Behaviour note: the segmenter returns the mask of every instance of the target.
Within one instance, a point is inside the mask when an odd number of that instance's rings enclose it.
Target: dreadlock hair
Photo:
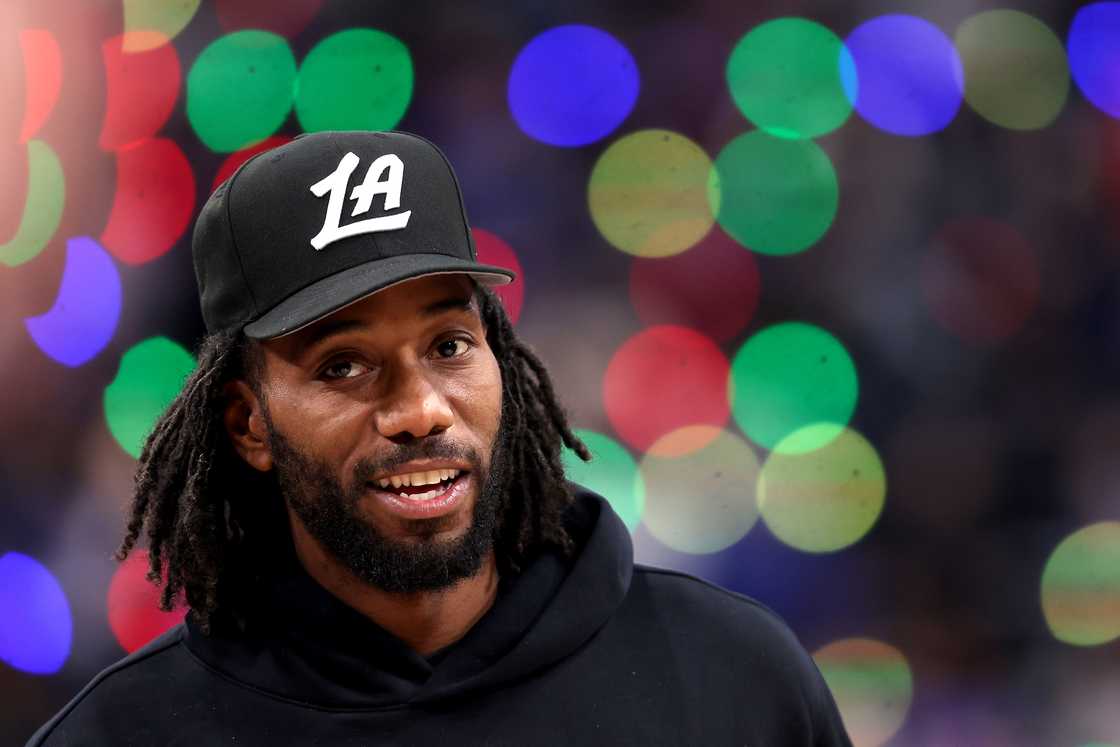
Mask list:
[[[157,421],[140,454],[127,530],[115,557],[123,562],[144,533],[148,541],[150,582],[163,584],[159,606],[168,611],[184,596],[194,620],[206,634],[218,618],[243,626],[256,582],[267,569],[279,542],[287,542],[287,519],[273,473],[263,474],[247,465],[234,450],[225,429],[226,384],[237,379],[245,380],[259,397],[263,360],[255,343],[238,331],[209,334],[200,345],[197,365],[179,394]],[[502,429],[508,467],[503,472],[494,550],[502,570],[516,572],[531,554],[548,545],[570,554],[572,542],[563,524],[563,514],[573,500],[559,455],[565,445],[586,462],[592,457],[584,444],[573,434],[542,361],[517,336],[497,296],[480,285],[475,288],[489,346],[499,364],[502,381]]]

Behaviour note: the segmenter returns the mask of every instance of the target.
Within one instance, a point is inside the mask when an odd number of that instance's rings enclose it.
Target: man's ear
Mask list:
[[[242,380],[233,380],[225,385],[226,404],[223,415],[225,428],[234,447],[240,456],[252,467],[262,472],[271,470],[273,463],[267,436],[267,430],[260,401],[248,384]]]

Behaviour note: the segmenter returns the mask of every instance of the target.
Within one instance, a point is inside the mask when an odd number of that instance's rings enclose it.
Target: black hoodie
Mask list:
[[[202,634],[188,621],[97,675],[66,707],[32,737],[28,745],[269,745],[652,745],[851,746],[829,692],[813,662],[790,631],[772,612],[750,599],[683,574],[633,564],[629,532],[604,500],[581,489],[569,523],[579,551],[567,562],[552,554],[541,554],[517,576],[502,579],[495,604],[461,640],[427,659],[320,587],[293,560],[266,593],[269,624],[252,635]]]

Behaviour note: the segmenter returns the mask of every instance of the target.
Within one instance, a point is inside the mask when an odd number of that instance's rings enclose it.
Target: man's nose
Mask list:
[[[452,409],[446,397],[429,378],[428,374],[418,362],[399,368],[393,375],[375,416],[375,426],[382,436],[399,443],[440,433],[450,428],[454,421]]]

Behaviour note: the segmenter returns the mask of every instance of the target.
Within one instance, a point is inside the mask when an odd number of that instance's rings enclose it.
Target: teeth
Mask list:
[[[446,480],[456,477],[460,474],[460,470],[454,469],[441,469],[422,472],[394,475],[386,478],[382,478],[377,481],[379,487],[386,489],[390,487],[397,488],[404,486],[413,486],[434,485]],[[421,496],[407,496],[416,499]]]

